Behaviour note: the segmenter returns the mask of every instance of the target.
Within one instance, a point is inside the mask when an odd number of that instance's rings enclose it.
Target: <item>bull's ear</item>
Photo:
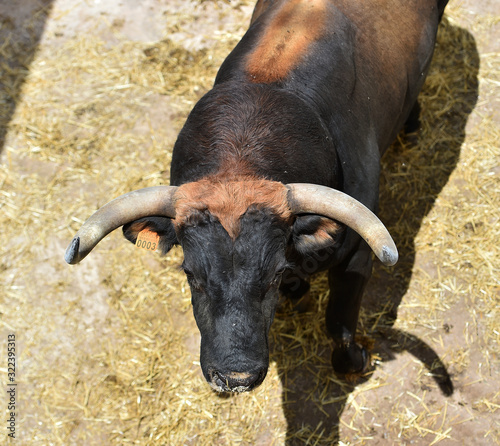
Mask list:
[[[126,239],[135,244],[139,233],[145,229],[155,233],[160,237],[159,246],[160,251],[164,255],[171,249],[173,245],[178,244],[178,242],[173,223],[171,219],[166,217],[145,217],[127,224],[123,226],[123,233]]]
[[[300,254],[305,255],[309,254],[320,249],[334,248],[341,243],[345,232],[345,226],[333,220],[316,215],[303,215],[296,218],[293,227],[293,240],[295,248]]]

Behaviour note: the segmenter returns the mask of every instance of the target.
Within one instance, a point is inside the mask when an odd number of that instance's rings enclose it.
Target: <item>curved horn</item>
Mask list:
[[[394,265],[398,259],[398,251],[392,238],[383,224],[374,213],[361,203],[347,194],[325,186],[302,183],[287,184],[289,205],[294,213],[311,213],[321,215],[343,223],[355,231],[365,240],[382,263],[388,266]]]
[[[83,225],[77,233],[66,250],[65,257],[66,263],[75,264],[79,262],[108,234],[115,229],[129,222],[148,216],[163,216],[175,218],[175,203],[174,196],[177,186],[156,186],[129,192],[109,202],[95,212]]]

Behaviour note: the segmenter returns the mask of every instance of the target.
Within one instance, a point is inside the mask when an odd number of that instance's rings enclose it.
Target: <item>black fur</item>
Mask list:
[[[288,264],[284,254],[290,228],[277,221],[267,210],[251,209],[242,217],[240,233],[234,242],[216,219],[208,213],[196,211],[189,224],[179,230],[179,240],[184,250],[184,268],[191,286],[193,310],[202,337],[201,348],[201,362],[204,375],[210,381],[213,370],[223,375],[234,373],[246,373],[265,376],[268,364],[268,332],[273,319],[278,298],[278,288],[281,276]]]

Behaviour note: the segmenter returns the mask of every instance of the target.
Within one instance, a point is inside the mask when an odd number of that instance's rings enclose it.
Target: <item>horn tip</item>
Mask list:
[[[398,252],[396,246],[392,247],[385,245],[382,248],[382,249],[380,257],[379,257],[383,264],[387,266],[392,266],[396,264],[398,260],[399,257]]]
[[[65,253],[65,261],[69,264],[75,264],[79,262],[79,255],[80,237],[76,236],[78,237],[74,237],[67,249]]]

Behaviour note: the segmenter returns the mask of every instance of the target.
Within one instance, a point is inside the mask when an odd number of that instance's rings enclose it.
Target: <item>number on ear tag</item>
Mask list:
[[[148,229],[143,229],[145,230],[140,231],[137,238],[135,245],[140,248],[145,249],[151,251],[156,251],[158,247],[159,241],[160,238],[158,234]]]

